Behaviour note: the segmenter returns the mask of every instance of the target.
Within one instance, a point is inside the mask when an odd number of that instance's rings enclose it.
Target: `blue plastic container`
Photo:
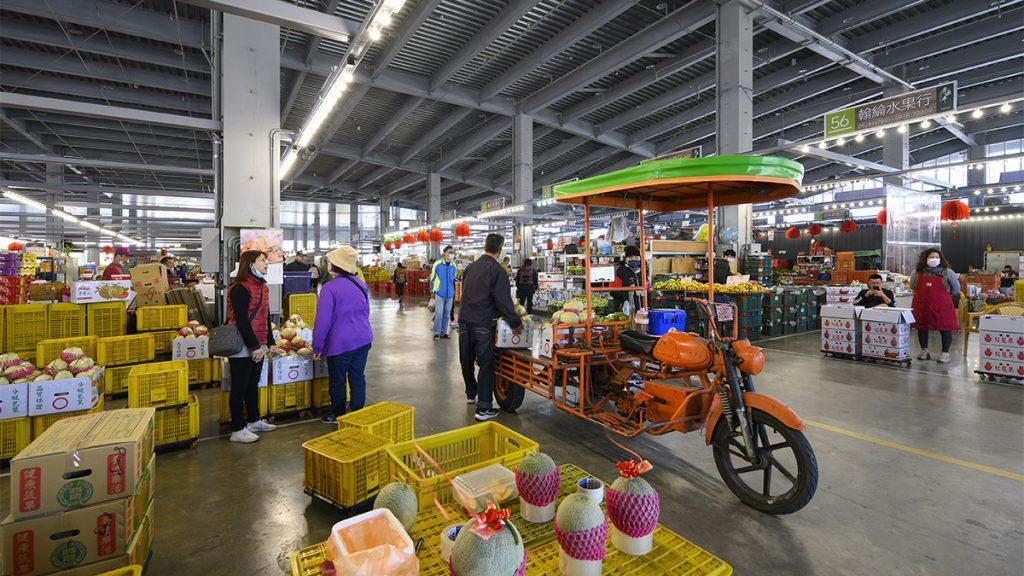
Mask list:
[[[675,309],[653,309],[649,311],[649,322],[648,333],[654,335],[663,335],[673,328],[680,332],[686,332],[686,320],[687,316],[685,310]]]
[[[309,272],[286,272],[283,273],[284,279],[282,293],[285,295],[297,293],[306,293],[310,292],[311,277]]]

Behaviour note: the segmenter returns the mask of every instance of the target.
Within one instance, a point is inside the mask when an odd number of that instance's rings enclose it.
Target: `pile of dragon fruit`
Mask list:
[[[62,351],[59,358],[55,359],[41,369],[37,367],[30,362],[22,360],[17,353],[8,353],[0,354],[0,385],[18,383],[68,379],[79,377],[92,377],[100,371],[101,367],[96,365],[95,361],[87,356],[82,348],[76,347],[71,347]]]

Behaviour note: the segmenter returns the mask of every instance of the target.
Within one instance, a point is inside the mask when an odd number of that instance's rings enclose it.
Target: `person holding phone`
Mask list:
[[[855,298],[854,305],[868,308],[872,308],[880,306],[885,307],[893,307],[895,300],[895,296],[893,291],[882,288],[882,277],[878,274],[872,274],[868,280],[868,288],[861,290]]]

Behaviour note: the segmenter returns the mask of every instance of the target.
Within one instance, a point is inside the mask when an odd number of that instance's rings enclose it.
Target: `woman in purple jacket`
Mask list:
[[[336,278],[323,286],[317,301],[316,320],[313,333],[313,350],[315,359],[325,358],[327,362],[332,410],[320,419],[327,424],[334,424],[338,417],[346,413],[346,378],[351,389],[351,400],[348,406],[352,411],[364,408],[366,387],[365,368],[373,337],[369,321],[368,288],[357,276],[357,251],[352,247],[342,246],[325,255]]]

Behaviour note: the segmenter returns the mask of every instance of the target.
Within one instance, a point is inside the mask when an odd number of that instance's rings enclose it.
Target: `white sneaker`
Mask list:
[[[268,423],[264,418],[255,422],[248,423],[246,426],[246,430],[254,433],[257,432],[269,432],[275,430],[278,426]]]
[[[232,433],[229,440],[233,442],[246,443],[250,443],[258,441],[261,438],[246,428]]]
[[[930,360],[930,354],[927,350],[923,350],[918,356],[917,359],[920,360]]]
[[[948,363],[951,361],[950,354],[948,353],[942,353],[940,357],[937,361],[940,363]]]

